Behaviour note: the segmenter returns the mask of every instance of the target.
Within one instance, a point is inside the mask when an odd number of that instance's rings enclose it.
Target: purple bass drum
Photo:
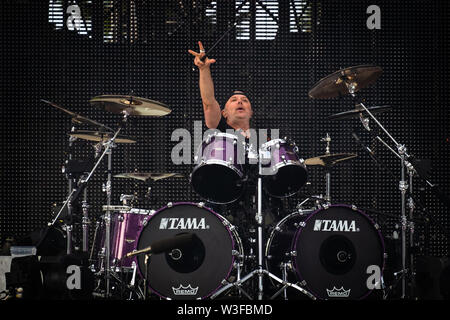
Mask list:
[[[136,249],[140,250],[146,248],[159,241],[167,239],[172,239],[176,236],[194,234],[192,242],[170,250],[166,252],[149,256],[146,266],[144,253],[135,257],[141,277],[146,278],[151,292],[165,299],[180,300],[205,299],[217,291],[223,286],[222,282],[232,276],[236,276],[234,272],[238,272],[243,254],[243,248],[240,238],[235,229],[226,219],[208,208],[204,207],[202,203],[178,202],[180,203],[170,203],[153,214],[139,236]]]
[[[327,206],[305,215],[300,212],[291,214],[280,221],[271,233],[266,248],[266,265],[270,271],[283,277],[281,267],[288,265],[292,266],[286,280],[293,283],[297,282],[317,298],[322,299],[357,300],[366,298],[382,286],[382,274],[385,264],[385,250],[383,238],[377,224],[367,215],[353,206],[340,204]]]
[[[216,132],[207,137],[200,146],[195,159],[198,163],[191,174],[190,181],[194,191],[204,199],[212,203],[224,204],[233,202],[239,198],[243,191],[243,185],[242,181],[243,175],[243,165],[245,162],[245,141],[239,141],[235,135],[224,133]]]
[[[262,164],[263,184],[264,188],[269,195],[280,198],[288,197],[297,193],[307,180],[307,170],[303,159],[299,158],[298,151],[298,147],[292,142],[282,139],[274,139],[265,143],[261,147],[262,152],[270,153],[270,162]]]

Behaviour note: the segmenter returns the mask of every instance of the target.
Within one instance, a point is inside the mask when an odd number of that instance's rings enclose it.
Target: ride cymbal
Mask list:
[[[183,175],[176,173],[172,173],[150,172],[131,172],[129,173],[123,173],[115,175],[114,177],[119,178],[126,178],[140,180],[144,182],[151,178],[154,182],[155,181],[168,178],[173,177],[177,178],[184,177]]]
[[[380,67],[369,65],[360,65],[339,70],[319,80],[308,93],[309,97],[316,99],[328,99],[355,92],[367,87],[374,83],[382,73],[382,69]]]
[[[325,167],[329,167],[333,166],[339,162],[345,161],[353,158],[357,157],[357,154],[347,153],[341,153],[337,154],[328,154],[315,157],[311,158],[305,160],[305,164],[310,166],[317,165],[323,166]]]
[[[52,102],[42,99],[41,100],[41,101],[54,107],[66,113],[72,117],[72,122],[79,124],[87,124],[95,126],[100,128],[104,128],[108,130],[113,131],[112,129],[102,124],[90,119],[73,112],[62,107]]]
[[[101,142],[105,142],[109,140],[114,136],[114,132],[96,131],[82,130],[78,130],[76,131],[70,132],[69,135],[72,136],[82,139],[90,141]],[[117,143],[136,143],[136,140],[130,137],[123,135],[119,135],[115,138],[114,142]]]
[[[160,102],[152,100],[139,97],[120,95],[103,95],[92,98],[89,103],[94,106],[116,114],[121,114],[125,111],[127,111],[129,115],[136,116],[156,116],[154,117],[164,116],[172,112],[168,107],[168,106]]]
[[[328,120],[341,120],[354,118],[358,118],[361,114],[365,117],[369,116],[368,115],[367,111],[361,107],[357,106],[356,105],[356,109],[343,112],[331,115],[325,118]],[[383,105],[385,106],[378,106],[367,108],[368,109],[370,113],[375,114],[380,113],[391,110],[393,108],[392,107],[388,105]]]

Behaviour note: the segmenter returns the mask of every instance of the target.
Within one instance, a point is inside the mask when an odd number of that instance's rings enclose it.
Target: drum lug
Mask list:
[[[199,202],[197,205],[197,207],[202,208],[204,207],[205,203],[203,202]]]
[[[356,206],[354,205],[351,206],[352,210],[357,211],[358,210]]]
[[[306,225],[306,223],[302,221],[303,222],[295,223],[294,222],[294,226],[297,228],[301,227],[305,227]]]
[[[171,203],[170,201],[167,205],[167,207],[171,208],[173,205],[172,201]]]
[[[119,215],[118,217],[118,221],[121,222],[125,221],[124,220],[124,219],[123,215]]]
[[[329,208],[329,204],[327,203],[323,203],[322,206],[325,210]]]
[[[297,251],[292,251],[288,254],[292,257],[296,257],[297,255]]]

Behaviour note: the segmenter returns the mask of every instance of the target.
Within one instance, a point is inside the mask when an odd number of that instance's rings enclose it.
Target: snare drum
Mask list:
[[[165,253],[151,255],[145,265],[145,255],[139,255],[135,257],[140,275],[145,278],[146,270],[148,286],[152,292],[163,298],[183,300],[196,299],[205,299],[221,288],[223,281],[229,279],[236,267],[235,262],[243,256],[243,249],[241,241],[234,227],[225,218],[200,204],[185,202],[170,203],[156,212],[149,220],[139,236],[136,249],[139,250],[151,246],[154,242],[184,234],[190,233],[195,235],[193,242]]]
[[[198,163],[191,174],[190,181],[194,191],[204,199],[212,203],[224,204],[233,202],[241,196],[243,191],[243,185],[242,181],[243,175],[243,165],[245,162],[245,142],[241,145],[237,137],[234,135],[226,133],[215,132],[207,137],[200,145],[195,159]]]
[[[274,139],[265,143],[261,147],[262,152],[270,154],[270,162],[263,163],[263,185],[268,194],[272,196],[281,198],[290,196],[298,192],[302,186],[307,182],[307,170],[303,159],[300,159],[298,155],[298,148],[295,144],[284,139]]]

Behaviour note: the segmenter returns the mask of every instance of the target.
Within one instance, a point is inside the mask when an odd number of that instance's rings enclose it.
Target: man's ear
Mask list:
[[[227,111],[225,107],[222,111],[222,116],[225,118],[227,118],[227,114],[228,116]]]

